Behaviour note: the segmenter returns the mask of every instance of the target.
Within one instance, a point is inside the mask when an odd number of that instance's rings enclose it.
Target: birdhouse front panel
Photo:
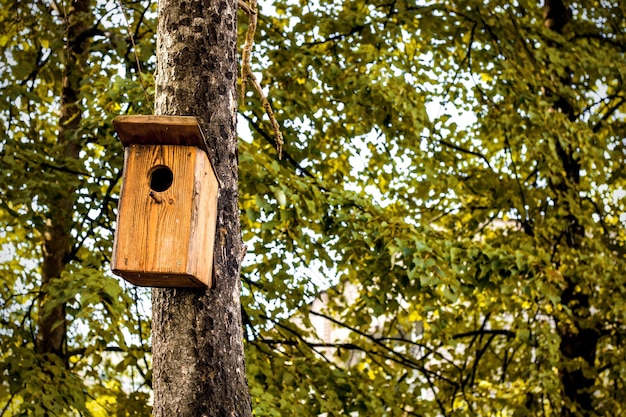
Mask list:
[[[200,287],[211,286],[212,267],[218,185],[216,177],[205,152],[194,146],[132,144],[125,148],[124,178],[119,202],[117,227],[112,266],[113,272],[138,285],[161,287]]]

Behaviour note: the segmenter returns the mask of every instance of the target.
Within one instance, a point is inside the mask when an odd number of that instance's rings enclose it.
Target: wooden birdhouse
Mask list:
[[[124,147],[124,164],[112,261],[112,271],[132,283],[140,286],[163,287],[210,287],[212,283],[213,253],[217,213],[218,179],[208,157],[205,143],[198,122],[194,117],[154,116],[121,116],[114,119],[113,124]]]

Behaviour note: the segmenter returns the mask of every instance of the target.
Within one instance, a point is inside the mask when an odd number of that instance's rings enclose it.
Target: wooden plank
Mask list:
[[[135,144],[142,145],[170,145],[193,146],[197,147],[207,152],[207,147],[197,119],[192,116],[164,116],[142,115],[133,115],[129,116],[118,116],[113,121],[113,125],[118,134],[120,140],[125,147]]]
[[[134,144],[126,148],[125,159],[125,176],[121,191],[112,271],[124,277],[134,277],[149,280],[138,285],[153,286],[165,286],[165,275],[172,286],[199,286],[190,284],[188,271],[191,229],[192,204],[194,199],[194,173],[197,154],[201,154],[206,159],[206,154],[194,147],[172,146],[167,145],[151,146]],[[167,190],[156,192],[150,188],[150,176],[152,169],[161,166],[169,167],[173,174],[173,183]]]
[[[195,167],[194,198],[191,219],[188,266],[187,272],[210,287],[212,287],[213,258],[217,216],[218,182],[208,159],[204,153],[198,152]]]
[[[190,275],[182,274],[145,273],[140,272],[124,271],[115,270],[115,273],[134,285],[146,287],[193,288],[206,288],[206,284],[200,281],[195,277]]]

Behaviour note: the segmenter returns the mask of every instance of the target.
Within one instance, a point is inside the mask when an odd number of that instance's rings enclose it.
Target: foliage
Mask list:
[[[251,253],[244,275],[250,381],[260,415],[476,415],[620,415],[625,401],[622,360],[624,349],[624,252],[623,113],[624,5],[618,2],[569,2],[572,17],[559,34],[539,2],[466,1],[420,2],[356,1],[324,2],[275,1],[259,23],[257,60],[285,136],[284,161],[276,162],[271,151],[271,131],[253,94],[247,94],[244,110],[256,139],[242,145],[241,199],[244,231]],[[350,336],[331,341],[322,333],[305,335],[291,323],[294,310],[306,316],[316,291],[330,286],[326,308],[310,314],[328,316],[335,328],[347,330]],[[346,351],[361,352],[357,363],[346,361]],[[265,354],[265,368],[255,364]]]
[[[252,61],[284,131],[284,159],[277,160],[271,126],[254,91],[241,98],[241,112],[252,132],[252,140],[240,141],[240,197],[243,238],[249,249],[242,276],[248,378],[256,415],[505,416],[542,415],[621,415],[626,401],[624,358],[624,173],[624,17],[626,7],[619,2],[570,1],[571,19],[560,31],[549,25],[540,2],[464,1],[424,2],[350,1],[304,2],[276,0],[261,9]],[[0,231],[1,245],[0,415],[144,415],[149,413],[148,321],[143,310],[147,293],[128,287],[107,273],[122,154],[111,128],[111,118],[120,113],[151,113],[134,64],[137,49],[149,94],[154,44],[154,4],[123,1],[138,48],[134,49],[117,5],[96,4],[92,17],[99,32],[90,39],[89,63],[81,69],[80,159],[63,159],[57,135],[66,39],[61,2],[28,4],[5,1],[0,9],[2,53],[0,119],[5,134],[1,142]],[[79,183],[72,219],[73,255],[60,276],[41,294],[42,240],[54,200],[71,183]],[[66,305],[68,362],[35,351],[38,316],[58,304]],[[339,339],[328,338],[320,331],[319,322],[331,323]],[[316,296],[327,300],[323,307],[312,308]],[[246,17],[242,12],[240,30],[243,41]]]
[[[89,50],[87,62],[72,73],[81,80],[78,95],[81,114],[79,126],[71,132],[71,141],[79,145],[80,157],[75,160],[66,151],[68,144],[61,136],[60,115],[68,104],[60,99],[69,88],[66,82],[69,52],[77,40],[68,38],[73,2],[27,2],[3,1],[0,10],[0,38],[2,99],[0,103],[0,125],[4,133],[0,145],[1,182],[0,193],[0,373],[0,415],[147,415],[150,383],[147,340],[149,325],[142,308],[147,293],[127,287],[107,273],[112,241],[112,228],[122,164],[122,147],[113,135],[111,119],[122,112],[137,112],[147,104],[136,72],[134,52],[118,5],[101,2],[92,7],[93,15],[76,18],[88,25],[83,37]],[[44,239],[53,218],[59,219],[60,201],[69,194],[74,209],[69,218],[71,246],[65,255],[63,272],[42,287]],[[135,2],[125,7],[125,13],[137,29],[134,34],[138,52],[148,73],[152,64],[147,58],[153,56],[155,4]],[[58,307],[64,308],[68,334],[62,357],[37,349],[40,319]]]

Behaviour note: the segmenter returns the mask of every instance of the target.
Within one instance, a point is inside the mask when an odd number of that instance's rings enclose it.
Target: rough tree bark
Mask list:
[[[586,376],[582,368],[582,363],[591,368],[595,366],[597,344],[601,334],[600,329],[588,327],[585,323],[589,317],[590,298],[581,289],[580,280],[575,273],[565,277],[566,287],[561,295],[561,303],[569,308],[571,312],[570,320],[557,322],[557,330],[561,339],[560,351],[565,363],[560,370],[563,397],[567,400],[561,408],[561,416],[566,417],[577,415],[589,415],[594,410],[591,390],[595,381],[592,376]],[[577,193],[577,188],[580,181],[580,163],[575,156],[575,149],[564,141],[557,139],[555,145],[556,150],[561,162],[567,180],[556,184],[551,184],[556,196],[556,204],[567,212],[568,228],[563,232],[564,244],[571,249],[580,249],[581,243],[586,236],[578,218],[572,214],[568,201],[576,201],[568,198],[568,194]],[[544,0],[544,26],[560,34],[571,17],[571,11],[562,0]],[[565,97],[555,97],[554,110],[562,112],[572,123],[576,118],[575,109]],[[572,82],[570,78],[553,75],[555,83],[567,86]],[[552,94],[549,90],[545,93]]]
[[[251,408],[245,373],[243,351],[239,278],[242,247],[239,218],[236,125],[236,82],[237,78],[236,31],[237,0],[160,0],[159,5],[155,114],[160,115],[190,115],[199,118],[210,152],[210,158],[221,181],[214,260],[214,287],[207,290],[153,289],[153,380],[155,417],[251,416]]]
[[[84,44],[87,40],[76,41],[91,25],[88,20],[90,16],[90,0],[75,0],[68,9],[64,21],[66,32],[65,67],[63,71],[59,126],[58,131],[58,145],[51,156],[56,161],[64,164],[68,161],[78,160],[81,146],[77,132],[81,122],[81,111],[79,103],[79,93],[83,70],[86,63],[88,52]],[[40,312],[44,312],[45,303],[54,302],[47,294],[47,290],[53,279],[59,278],[69,260],[73,239],[71,232],[73,211],[78,183],[77,177],[68,178],[63,181],[62,191],[52,190],[43,200],[49,211],[44,232],[42,275],[42,296],[39,303]],[[50,353],[57,355],[67,364],[65,353],[66,325],[65,320],[65,304],[60,304],[49,310],[48,314],[41,313],[38,320],[38,329],[36,337],[36,351],[41,354]]]

